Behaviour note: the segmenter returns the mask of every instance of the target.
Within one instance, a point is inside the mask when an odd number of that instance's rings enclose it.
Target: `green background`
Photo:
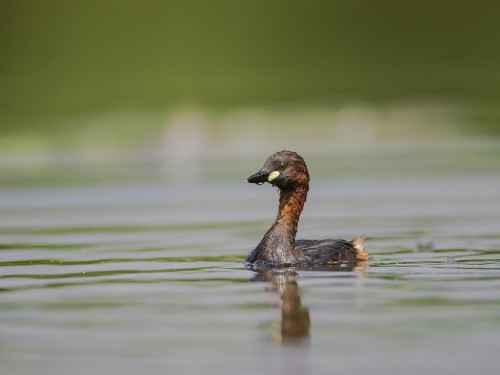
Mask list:
[[[48,124],[46,119],[118,111],[159,111],[187,105],[219,110],[251,106],[290,106],[310,104],[326,107],[353,100],[381,103],[396,101],[445,101],[473,106],[467,126],[488,133],[499,134],[500,110],[500,2],[496,1],[406,0],[269,1],[191,0],[147,1],[124,0],[71,2],[67,1],[1,0],[0,5],[0,124],[3,133],[33,132],[70,126],[79,127],[82,123]]]

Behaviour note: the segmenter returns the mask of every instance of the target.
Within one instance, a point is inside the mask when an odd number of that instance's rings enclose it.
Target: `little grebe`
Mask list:
[[[351,241],[330,239],[322,240],[295,240],[299,218],[305,202],[309,188],[309,173],[303,158],[295,152],[287,151],[280,151],[269,157],[260,171],[248,177],[247,182],[261,185],[267,182],[279,188],[279,207],[277,217],[258,245],[246,258],[244,263],[248,265],[268,267],[279,266],[303,266],[310,267],[330,265],[338,265],[342,263],[352,264],[356,262],[368,260],[368,255],[363,246],[363,237],[359,237]]]

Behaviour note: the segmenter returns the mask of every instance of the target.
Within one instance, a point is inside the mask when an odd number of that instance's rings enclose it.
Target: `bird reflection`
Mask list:
[[[272,286],[271,291],[277,293],[281,296],[281,311],[282,315],[280,327],[280,332],[276,336],[277,341],[284,343],[292,343],[307,342],[310,334],[310,329],[311,323],[308,308],[302,305],[300,290],[297,281],[297,272],[293,270],[282,270],[258,270],[254,280],[271,282]]]
[[[311,321],[308,308],[302,304],[301,295],[301,291],[298,284],[297,279],[299,269],[295,268],[267,269],[254,269],[255,275],[252,280],[257,281],[271,282],[271,291],[280,295],[281,299],[280,307],[281,311],[280,331],[274,333],[276,341],[282,344],[301,344],[308,343],[310,338]],[[333,265],[322,267],[322,271],[345,271],[362,270],[366,265],[364,261],[363,264],[355,263]],[[308,270],[302,268],[299,270]]]

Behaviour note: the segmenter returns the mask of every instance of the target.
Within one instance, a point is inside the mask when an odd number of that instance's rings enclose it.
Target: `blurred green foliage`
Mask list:
[[[60,116],[115,110],[156,110],[186,104],[223,108],[248,105],[273,105],[287,103],[329,103],[341,100],[410,100],[423,97],[442,98],[482,102],[488,108],[495,108],[500,98],[500,1],[404,0],[271,1],[267,0],[179,0],[157,1],[119,0],[74,2],[62,0],[1,0],[0,6],[0,119]],[[490,120],[500,120],[499,111],[489,111]],[[3,127],[22,126],[15,122],[3,121]]]

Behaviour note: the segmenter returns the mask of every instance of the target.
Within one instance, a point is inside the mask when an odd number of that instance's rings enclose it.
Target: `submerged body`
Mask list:
[[[352,263],[368,260],[368,256],[363,247],[363,237],[351,241],[330,239],[324,240],[295,240],[299,218],[306,200],[309,187],[309,174],[303,158],[294,152],[286,151],[280,151],[269,157],[260,171],[249,177],[247,182],[260,184],[267,182],[279,188],[280,196],[278,213],[275,220],[258,245],[245,259],[245,264],[257,266],[313,266],[336,265],[342,263]]]

